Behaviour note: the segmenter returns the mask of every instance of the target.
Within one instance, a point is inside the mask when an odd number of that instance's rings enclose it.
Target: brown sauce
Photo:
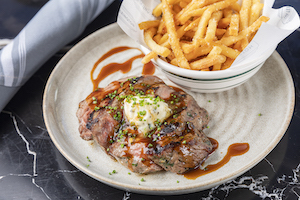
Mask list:
[[[217,149],[219,145],[218,141],[212,138],[210,138],[208,137],[210,141],[211,142],[213,147],[213,151],[211,152],[213,152]]]
[[[102,102],[100,100],[105,98],[105,96],[119,88],[120,86],[119,82],[116,81],[111,83],[111,86],[109,90],[104,90],[104,88],[97,88],[97,90],[94,90],[86,99],[87,103],[88,101],[89,106],[92,110]],[[97,101],[95,104],[93,98],[96,98],[97,100]]]
[[[227,153],[223,159],[219,162],[215,164],[211,165],[208,165],[204,170],[199,168],[191,171],[184,174],[184,177],[188,179],[195,179],[201,176],[212,172],[220,168],[226,164],[227,163],[228,163],[231,158],[232,157],[241,155],[245,153],[249,150],[249,144],[247,143],[235,143],[231,145],[230,145],[228,149]]]
[[[172,88],[177,92],[185,92],[183,90],[175,86],[170,86],[170,85],[168,86]]]
[[[93,78],[94,72],[99,64],[104,60],[109,57],[117,53],[128,50],[132,49],[136,49],[140,51],[138,48],[129,47],[125,46],[121,46],[112,49],[106,53],[100,58],[97,61],[94,65],[91,71],[90,75],[93,85],[93,90],[97,89],[100,82],[109,75],[110,75],[118,71],[120,71],[125,74],[126,73],[127,73],[131,70],[132,64],[136,59],[144,57],[144,55],[142,52],[138,55],[133,57],[122,63],[110,63],[102,68],[99,73],[95,79]],[[145,75],[153,75],[155,71],[155,67],[151,62],[144,65],[143,68],[142,74]]]
[[[153,75],[155,72],[155,67],[152,62],[150,62],[146,64],[143,66],[142,74],[145,75]]]

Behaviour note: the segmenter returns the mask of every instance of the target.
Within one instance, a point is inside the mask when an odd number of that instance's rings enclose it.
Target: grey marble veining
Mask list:
[[[10,134],[1,138],[1,150],[0,159],[9,161],[1,164],[0,184],[1,192],[0,199],[79,199],[83,198],[102,199],[101,197],[108,197],[113,194],[98,191],[104,187],[108,187],[88,177],[80,178],[85,175],[66,161],[55,148],[48,137],[46,129],[30,120],[24,119],[13,112],[9,111],[3,111],[1,115],[1,121],[6,121],[6,126],[11,129]],[[300,163],[294,168],[285,171],[285,173],[277,173],[279,163],[274,163],[266,158],[259,164],[264,169],[261,174],[253,173],[251,170],[242,176],[206,191],[192,194],[193,198],[206,200],[217,199],[231,199],[234,192],[239,193],[240,188],[247,191],[263,199],[267,198],[274,199],[285,199],[294,195],[295,199],[300,199],[300,171]],[[135,194],[110,188],[113,192],[116,190],[119,195],[119,199],[132,199],[136,196],[142,200],[142,195]],[[187,195],[168,197],[167,196],[161,199],[179,199]],[[277,187],[269,187],[272,179],[276,179]],[[89,190],[98,192],[96,196],[91,193],[87,193]],[[59,194],[56,190],[62,190],[63,192]],[[93,188],[85,188],[86,184]],[[113,193],[114,199],[117,193]],[[239,195],[245,194],[234,194],[234,196]],[[81,180],[88,181],[82,183]],[[71,192],[74,196],[69,196]],[[93,184],[88,183],[90,180]],[[2,196],[4,192],[6,196]]]

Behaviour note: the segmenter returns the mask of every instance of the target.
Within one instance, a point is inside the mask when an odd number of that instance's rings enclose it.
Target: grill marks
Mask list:
[[[211,143],[202,131],[206,127],[209,120],[208,114],[206,110],[199,107],[197,103],[191,96],[180,90],[175,91],[174,89],[166,85],[162,80],[155,76],[143,76],[135,78],[125,79],[113,82],[106,87],[93,92],[84,100],[80,102],[77,114],[80,124],[79,129],[81,137],[86,140],[94,139],[100,144],[107,153],[134,172],[141,173],[149,173],[164,170],[179,173],[183,173],[187,171],[198,167],[207,157],[213,150]],[[154,98],[158,96],[167,103],[169,107],[172,111],[172,115],[162,123],[157,124],[155,128],[145,135],[139,132],[136,126],[128,121],[125,116],[123,106],[124,99],[135,95],[150,96]]]

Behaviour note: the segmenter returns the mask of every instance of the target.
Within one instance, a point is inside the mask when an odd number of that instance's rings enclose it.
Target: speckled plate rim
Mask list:
[[[157,187],[133,186],[129,186],[125,184],[110,179],[105,177],[100,177],[96,174],[88,170],[74,161],[72,157],[68,153],[65,148],[57,139],[55,135],[60,131],[53,126],[49,120],[51,116],[47,113],[49,104],[49,100],[47,96],[49,90],[54,89],[51,86],[51,82],[55,79],[53,78],[60,73],[60,69],[63,67],[63,63],[68,57],[71,53],[80,50],[83,44],[96,38],[101,36],[104,31],[110,30],[119,29],[118,24],[113,24],[108,26],[101,29],[87,37],[80,42],[67,53],[59,62],[51,74],[46,85],[44,94],[43,99],[43,110],[44,120],[50,137],[55,145],[65,158],[76,167],[88,175],[95,178],[100,181],[109,185],[117,188],[139,193],[157,195],[163,194],[168,195],[181,194],[194,192],[203,190],[211,188],[217,185],[221,184],[242,174],[254,166],[259,162],[267,155],[268,155],[281,139],[287,129],[291,119],[293,113],[294,107],[295,96],[294,95],[294,87],[292,78],[288,69],[284,61],[277,52],[274,53],[274,57],[279,64],[282,69],[288,74],[286,78],[289,85],[292,86],[292,91],[289,108],[286,115],[280,130],[276,136],[269,145],[267,149],[259,155],[249,165],[245,166],[241,169],[228,174],[220,179],[216,183],[215,180],[207,181],[205,185],[201,184],[197,184],[192,186],[179,186],[175,188],[166,187],[164,188]]]

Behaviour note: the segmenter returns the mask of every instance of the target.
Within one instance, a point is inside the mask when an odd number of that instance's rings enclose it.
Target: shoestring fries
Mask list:
[[[206,71],[211,71],[224,70],[230,67],[234,60],[247,46],[263,22],[267,22],[269,18],[265,16],[260,16],[264,5],[258,0],[242,0],[241,6],[236,0],[163,0],[154,8],[152,13],[158,20],[146,21],[139,23],[139,28],[144,31],[144,38],[145,42],[152,51],[142,59],[142,63],[147,63],[158,56],[164,59],[168,62],[179,67],[186,69]]]

